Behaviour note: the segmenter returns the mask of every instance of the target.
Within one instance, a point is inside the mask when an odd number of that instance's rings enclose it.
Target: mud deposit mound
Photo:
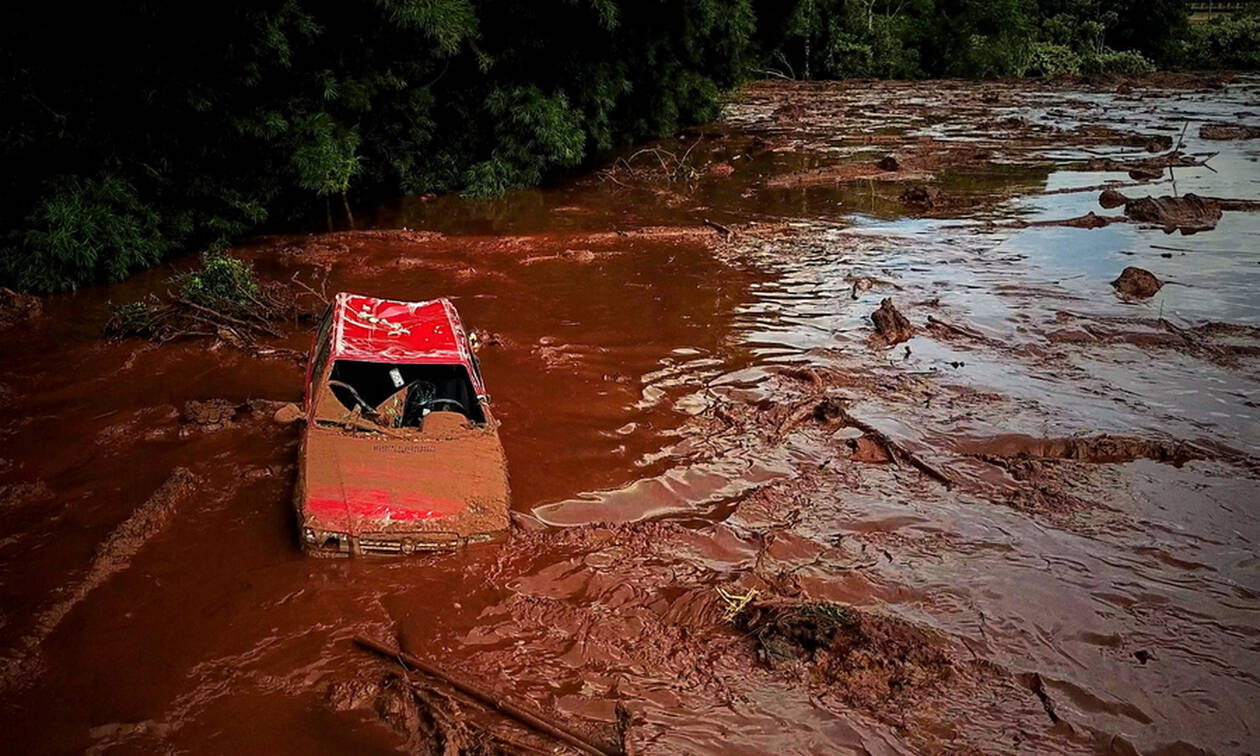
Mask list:
[[[869,710],[894,711],[898,706],[949,679],[953,667],[948,657],[925,631],[891,617],[858,611],[835,604],[787,599],[755,601],[735,618],[738,627],[756,637],[758,658],[773,668],[799,665],[810,683],[827,687],[847,704]]]
[[[1139,299],[1149,298],[1155,294],[1162,288],[1163,284],[1156,276],[1149,271],[1133,266],[1129,266],[1124,269],[1119,277],[1110,284],[1121,295]]]

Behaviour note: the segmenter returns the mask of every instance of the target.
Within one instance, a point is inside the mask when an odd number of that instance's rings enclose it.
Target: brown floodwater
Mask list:
[[[488,201],[410,198],[355,211],[359,230],[260,237],[237,248],[268,279],[411,300],[448,296],[483,337],[480,358],[508,457],[516,529],[507,543],[400,560],[311,560],[300,555],[291,508],[299,429],[271,420],[277,405],[302,398],[301,361],[202,339],[158,345],[100,337],[111,304],[165,291],[167,277],[196,263],[191,255],[122,283],[44,299],[42,315],[0,331],[0,716],[6,753],[430,753],[441,742],[527,753],[561,748],[457,697],[400,696],[395,665],[353,645],[363,632],[609,741],[621,706],[631,714],[628,741],[638,753],[1001,752],[1256,753],[1260,669],[1260,213],[1226,210],[1215,229],[1187,236],[1124,221],[1087,229],[1052,222],[1098,212],[1099,185],[1120,181],[1127,196],[1179,194],[1257,200],[1260,142],[1201,140],[1201,124],[1260,120],[1260,79],[1071,84],[756,84],[733,99],[720,122],[614,157],[590,175]],[[726,618],[720,592],[839,602],[862,618],[857,650],[775,663],[773,638]],[[1148,160],[1144,140],[1161,135],[1207,164],[1174,168],[1145,183],[1089,159]],[[868,316],[888,296],[916,329],[906,343],[880,342]],[[1147,268],[1166,284],[1148,300],[1122,300],[1108,284],[1127,266]],[[267,345],[305,351],[312,325],[300,320]],[[902,192],[920,185],[942,192],[926,204]]]

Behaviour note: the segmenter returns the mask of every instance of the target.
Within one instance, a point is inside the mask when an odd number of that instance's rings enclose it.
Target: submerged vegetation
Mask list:
[[[537,183],[617,145],[670,133],[681,125],[714,118],[722,92],[745,79],[772,74],[799,78],[964,76],[975,77],[1146,72],[1157,66],[1253,68],[1260,64],[1260,16],[1246,15],[1189,27],[1183,0],[902,0],[802,0],[786,3],[751,0],[505,2],[501,0],[379,0],[369,3],[270,0],[191,7],[147,3],[99,4],[68,15],[48,4],[7,7],[0,40],[5,205],[0,212],[0,284],[30,291],[55,291],[127,276],[180,249],[221,248],[250,230],[336,216],[353,224],[352,204],[390,195],[452,191],[478,198]]]
[[[162,342],[201,337],[214,338],[231,345],[261,353],[301,358],[291,350],[260,346],[259,339],[278,336],[277,321],[296,318],[309,318],[314,314],[303,307],[303,300],[313,297],[317,304],[324,302],[321,294],[295,279],[290,285],[279,282],[260,282],[250,262],[223,253],[209,253],[202,256],[200,267],[173,275],[166,280],[166,298],[150,295],[140,300],[112,306],[104,331],[106,336],[113,339],[136,337]]]

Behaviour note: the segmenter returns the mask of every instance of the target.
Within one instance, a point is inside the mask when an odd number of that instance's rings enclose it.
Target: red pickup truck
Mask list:
[[[304,404],[305,416],[295,500],[302,549],[308,554],[321,556],[398,555],[444,549],[505,536],[509,526],[509,486],[505,457],[477,361],[455,308],[446,298],[423,302],[403,302],[341,292],[321,319],[309,361]]]

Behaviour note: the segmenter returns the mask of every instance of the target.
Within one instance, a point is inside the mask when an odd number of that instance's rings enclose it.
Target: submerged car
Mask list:
[[[423,302],[404,302],[340,292],[320,321],[309,362],[304,403],[305,418],[295,499],[301,544],[306,553],[320,556],[395,555],[454,548],[467,543],[493,540],[505,535],[509,526],[509,487],[505,457],[475,354],[453,305],[446,298]]]

